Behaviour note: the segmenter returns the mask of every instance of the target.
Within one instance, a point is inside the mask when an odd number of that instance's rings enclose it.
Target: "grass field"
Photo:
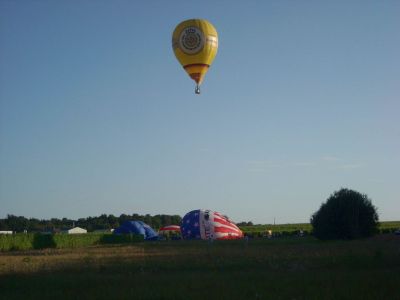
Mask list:
[[[288,238],[209,242],[201,241],[174,241],[142,242],[130,245],[103,245],[72,249],[56,249],[4,252],[0,254],[0,299],[7,299],[400,299],[400,237],[389,234],[358,241],[338,241],[322,242],[310,237],[300,238],[292,237]]]
[[[267,230],[271,230],[276,233],[288,233],[295,232],[301,230],[305,231],[310,233],[312,231],[312,227],[310,223],[296,223],[294,224],[279,224],[275,225],[271,224],[263,225],[241,226],[240,227],[243,232],[250,233],[262,233]],[[384,222],[380,222],[378,228],[379,231],[385,233],[394,232],[395,230],[400,228],[400,221],[386,221]]]
[[[130,234],[130,235],[97,234],[96,233],[80,234],[35,234],[29,233],[31,234],[17,233],[19,234],[5,235],[0,235],[0,251],[11,251],[26,250],[52,248],[75,248],[106,244],[120,244],[133,243],[143,241],[143,236]]]

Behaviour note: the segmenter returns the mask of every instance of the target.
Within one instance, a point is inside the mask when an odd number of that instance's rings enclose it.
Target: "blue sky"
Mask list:
[[[381,220],[400,220],[400,103],[400,17],[400,1],[87,1],[2,1],[0,6],[0,217],[12,214],[41,218],[60,217],[76,218],[106,214],[183,214],[193,209],[206,208],[222,212],[238,222],[251,220],[257,223],[283,223],[306,222],[333,191],[346,187],[367,194],[378,208]],[[179,22],[191,18],[204,18],[213,23],[219,34],[219,52],[203,83],[201,95],[194,95],[194,85],[174,57],[171,45],[172,31]]]

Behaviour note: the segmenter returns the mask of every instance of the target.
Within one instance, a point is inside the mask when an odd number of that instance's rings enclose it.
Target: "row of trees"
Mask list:
[[[376,207],[372,203],[368,196],[352,190],[346,189],[342,189],[333,193],[312,216],[310,221],[313,233],[318,239],[353,239],[371,236],[377,232],[379,221]],[[30,219],[20,216],[8,215],[7,219],[0,219],[0,230],[10,230],[18,232],[22,232],[26,231],[33,232],[52,231],[70,228],[74,226],[85,228],[89,231],[113,229],[117,227],[126,220],[141,220],[156,229],[166,225],[180,224],[182,218],[178,215],[158,215],[152,216],[148,214],[144,215],[135,214],[131,215],[122,214],[118,217],[104,214],[98,217],[90,217],[73,220],[65,218],[61,219],[57,219],[53,218],[49,220]],[[240,222],[238,226],[252,226],[253,222]]]
[[[60,219],[54,218],[47,220],[41,220],[34,218],[28,218],[21,216],[8,215],[6,219],[0,219],[0,231],[3,230],[19,232],[24,232],[25,230],[29,232],[35,232],[56,231],[71,228],[75,226],[81,227],[86,229],[90,232],[97,230],[106,230],[118,227],[122,223],[127,220],[141,220],[156,229],[166,225],[180,224],[182,218],[178,215],[156,215],[152,216],[148,214],[144,215],[132,214],[133,215],[121,214],[119,217],[112,215],[103,214],[97,217],[89,217],[76,220],[65,218]]]

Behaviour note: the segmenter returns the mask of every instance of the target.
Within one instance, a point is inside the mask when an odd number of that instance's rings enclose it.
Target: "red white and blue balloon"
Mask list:
[[[181,225],[181,231],[183,239],[202,239],[206,240],[210,239],[215,240],[232,239],[236,239],[243,238],[243,234],[241,230],[227,217],[217,212],[212,211],[208,210],[200,210],[194,210],[186,214],[182,220]]]
[[[168,225],[166,226],[165,226],[159,229],[160,232],[167,231],[173,231],[180,232],[181,228],[180,230],[180,226],[176,225]]]

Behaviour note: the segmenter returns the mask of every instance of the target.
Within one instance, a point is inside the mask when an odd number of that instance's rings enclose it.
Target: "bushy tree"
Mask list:
[[[310,220],[313,228],[313,232],[316,237],[320,239],[353,239],[371,236],[377,232],[378,222],[378,216],[376,207],[372,205],[371,201],[367,196],[352,190],[343,188],[335,192],[321,206],[318,211],[313,214]]]

